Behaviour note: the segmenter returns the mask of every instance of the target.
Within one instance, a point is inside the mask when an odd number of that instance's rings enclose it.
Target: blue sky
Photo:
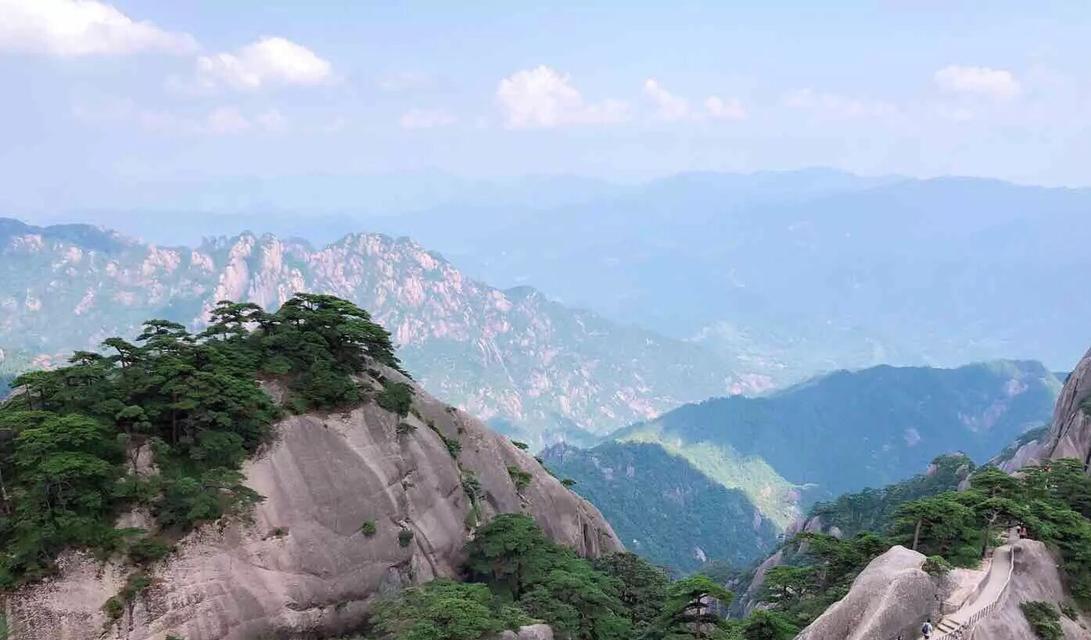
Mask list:
[[[961,2],[957,0],[892,0],[884,2],[692,2],[466,3],[0,0],[0,176],[0,205],[10,212],[122,205],[126,188],[163,182],[201,183],[227,178],[374,174],[433,171],[473,177],[573,174],[628,180],[691,170],[750,171],[826,165],[864,174],[977,175],[1045,185],[1091,186],[1091,10],[1085,2]]]

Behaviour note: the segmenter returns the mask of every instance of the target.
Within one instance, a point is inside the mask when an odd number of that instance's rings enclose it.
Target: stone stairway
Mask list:
[[[952,613],[942,618],[936,626],[931,640],[971,640],[976,623],[990,614],[1001,604],[1014,570],[1015,548],[1010,544],[1004,544],[994,551],[992,565],[976,596]],[[1016,536],[1009,533],[1005,537],[1010,540]]]
[[[943,619],[936,627],[936,633],[941,637],[952,634],[960,628],[960,624],[956,622],[949,616]]]

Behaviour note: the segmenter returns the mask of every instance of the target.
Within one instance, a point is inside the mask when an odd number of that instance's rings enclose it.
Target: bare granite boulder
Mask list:
[[[1042,601],[1050,603],[1057,607],[1066,603],[1070,604],[1058,566],[1059,562],[1042,542],[1030,540],[1021,540],[1015,543],[1015,564],[1010,584],[1001,599],[999,608],[979,623],[974,634],[974,640],[1024,640],[1036,637],[1019,606],[1021,602]],[[1086,617],[1080,614],[1075,622],[1062,614],[1060,619],[1066,640],[1091,640],[1091,633],[1087,629],[1090,625]]]
[[[168,634],[191,640],[249,640],[266,637],[288,639],[342,633],[363,623],[375,598],[406,585],[455,576],[475,524],[501,513],[522,512],[534,517],[549,538],[591,557],[623,548],[597,509],[561,485],[533,457],[470,416],[438,401],[417,387],[411,414],[399,417],[371,403],[343,413],[314,413],[286,417],[275,426],[275,441],[243,466],[247,484],[264,497],[249,519],[209,524],[189,533],[170,556],[150,569],[151,584],[112,618],[102,609],[109,598],[118,594],[132,570],[117,560],[102,564],[80,553],[69,553],[59,562],[59,575],[26,587],[5,601],[10,637],[22,640],[163,640]],[[551,640],[553,633],[536,625],[518,633],[519,640]],[[476,508],[463,486],[470,475],[481,485]],[[529,482],[516,482],[514,469],[529,474]],[[375,525],[374,536],[360,532],[365,521]],[[460,444],[457,461],[444,439]],[[387,369],[385,377],[406,380]]]
[[[901,546],[894,546],[883,554],[872,560],[854,581],[848,594],[828,609],[797,636],[797,640],[873,640],[902,637],[913,638],[927,616],[937,619],[939,609],[949,590],[945,580],[930,576],[921,569],[927,557]]]
[[[999,467],[1011,474],[1025,466],[1036,465],[1050,459],[1073,458],[1081,460],[1087,469],[1091,459],[1091,416],[1082,406],[1091,396],[1091,351],[1089,351],[1077,365],[1066,381],[1056,403],[1053,419],[1047,433],[1037,440],[1025,443],[1004,460],[999,460]]]

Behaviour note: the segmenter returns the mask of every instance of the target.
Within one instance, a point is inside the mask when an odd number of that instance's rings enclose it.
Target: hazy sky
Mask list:
[[[733,171],[829,166],[866,174],[980,175],[1048,185],[1091,185],[1091,7],[1086,3],[926,0],[859,2],[585,2],[538,4],[526,2],[195,1],[0,0],[0,206],[10,209],[110,205],[111,193],[134,184],[327,174],[364,174],[432,170],[475,177],[557,173],[628,179],[695,169]]]

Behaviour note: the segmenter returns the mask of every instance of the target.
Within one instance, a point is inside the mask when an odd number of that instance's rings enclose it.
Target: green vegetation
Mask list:
[[[860,492],[845,494],[832,501],[819,503],[812,508],[811,515],[819,517],[824,527],[837,527],[845,536],[852,536],[865,531],[879,532],[888,530],[893,523],[900,506],[908,502],[943,492],[956,490],[961,482],[970,476],[975,469],[974,463],[963,454],[939,456],[932,461],[927,472],[905,481],[889,485],[881,489],[866,489]]]
[[[705,439],[695,442],[687,442],[682,439],[663,438],[661,433],[639,431],[619,438],[625,444],[638,444],[658,446],[671,455],[680,458],[706,477],[730,491],[738,491],[779,529],[783,530],[800,515],[798,501],[800,489],[780,473],[765,459],[759,456],[746,455],[732,446],[719,444]],[[590,450],[597,453],[605,444]]]
[[[1071,605],[1072,604],[1066,602],[1061,604],[1060,607],[1061,612],[1068,618],[1074,621],[1078,621],[1079,614],[1076,608]]]
[[[479,529],[474,539],[467,546],[466,570],[470,578],[487,584],[494,593],[518,606],[531,616],[549,622],[560,639],[622,640],[628,637],[632,623],[620,598],[618,581],[594,569],[590,563],[578,557],[570,550],[549,541],[530,517],[516,514],[502,514]]]
[[[522,450],[528,450],[529,446],[527,443],[515,440],[511,440],[512,444],[516,447]]]
[[[655,626],[654,635],[667,638],[689,637],[706,638],[722,635],[724,620],[713,611],[713,605],[717,603],[725,607],[732,601],[733,594],[725,588],[706,576],[698,574],[671,583],[666,590],[666,600]]]
[[[732,600],[732,593],[708,576],[696,575],[671,583],[665,572],[632,553],[618,553],[587,561],[567,548],[549,541],[531,517],[520,514],[501,514],[479,529],[467,547],[463,572],[471,582],[457,583],[442,580],[411,588],[387,598],[378,605],[372,627],[365,637],[386,640],[483,640],[497,635],[500,631],[539,621],[551,625],[558,640],[788,640],[798,630],[785,615],[777,612],[757,612],[743,620],[727,621],[717,613]]]
[[[1040,601],[1029,601],[1020,603],[1020,608],[1036,636],[1041,640],[1061,640],[1065,637],[1060,624],[1060,615],[1055,607],[1049,603]]]
[[[778,531],[771,521],[762,517],[749,499],[741,491],[727,489],[697,469],[683,457],[672,455],[659,446],[649,444],[612,442],[587,450],[557,444],[543,452],[547,465],[563,478],[562,483],[572,488],[599,508],[627,547],[657,564],[664,565],[679,573],[709,572],[714,561],[721,560],[743,568],[768,553],[776,544]],[[703,561],[694,551],[699,547],[708,561]]]
[[[736,625],[736,633],[731,640],[735,638],[739,640],[792,640],[800,630],[784,615],[779,612],[759,609],[750,614],[746,619]]]
[[[109,620],[117,620],[124,614],[125,606],[123,602],[116,596],[112,596],[105,602],[102,608],[103,611]]]
[[[1060,604],[1060,613],[1065,614],[1065,617],[1071,620],[1079,621],[1080,613],[1076,611],[1076,607],[1066,602]]]
[[[670,581],[665,571],[652,565],[636,554],[627,552],[621,552],[597,558],[593,562],[594,569],[617,581],[619,598],[627,610],[633,625],[634,636],[639,636],[649,631],[660,615]]]
[[[151,537],[146,537],[134,543],[130,544],[128,551],[129,559],[136,564],[142,565],[151,563],[163,558],[170,553],[172,546],[167,542],[159,538]]]
[[[413,530],[407,528],[403,528],[399,531],[398,538],[399,544],[402,548],[407,547],[411,544],[414,537],[414,533]]]
[[[383,384],[383,389],[376,398],[377,404],[385,410],[403,417],[407,416],[411,410],[413,395],[412,387],[406,383],[385,381]]]
[[[461,442],[456,438],[449,438],[437,427],[433,421],[429,420],[427,423],[429,427],[441,440],[444,444],[452,458],[457,459],[461,451]]]
[[[984,469],[973,476],[970,489],[962,492],[949,492],[905,504],[900,508],[894,531],[894,539],[930,555],[940,555],[953,565],[966,566],[976,564],[1001,531],[1017,525],[1025,525],[1031,536],[1055,547],[1060,555],[1067,582],[1076,601],[1084,607],[1091,604],[1091,479],[1086,476],[1080,460],[1052,460],[1044,467],[1027,467],[1017,479],[993,468]]]
[[[147,505],[167,534],[178,535],[200,523],[243,511],[261,497],[241,484],[240,464],[263,443],[279,411],[257,383],[264,377],[281,383],[294,410],[339,406],[361,400],[361,392],[353,377],[373,361],[398,368],[389,335],[360,308],[331,296],[297,294],[272,315],[254,305],[221,301],[212,312],[209,328],[194,336],[178,323],[149,319],[134,344],[115,337],[102,343],[107,353],[76,352],[67,367],[23,374],[12,383],[22,389],[0,407],[0,587],[48,573],[57,552],[68,546],[86,547],[105,554],[127,549],[138,562],[151,562],[165,554],[166,542],[145,539],[125,545],[132,532],[114,529],[115,515],[134,505]],[[153,453],[157,474],[140,468],[142,451]]]
[[[880,366],[853,372],[835,372],[764,397],[738,396],[714,399],[670,411],[651,421],[627,427],[613,435],[617,441],[654,443],[689,461],[693,466],[724,487],[741,490],[760,511],[783,529],[816,500],[829,500],[844,493],[896,483],[926,467],[936,451],[961,451],[974,460],[986,460],[1025,431],[1025,425],[1048,422],[1061,383],[1040,364],[1025,361],[969,365],[955,369]],[[1007,390],[1016,385],[1024,391],[1013,396]],[[999,402],[1005,410],[992,416]],[[565,473],[583,483],[584,477]]]
[[[374,536],[377,532],[377,526],[375,522],[371,520],[363,522],[360,528],[360,531],[364,536],[369,538]]]
[[[438,580],[421,586],[407,589],[396,598],[383,601],[377,606],[374,617],[375,628],[381,633],[392,638],[411,640],[475,640],[493,636],[506,629],[514,629],[531,622],[531,618],[517,608],[501,601],[485,585]]]
[[[928,557],[922,567],[922,570],[933,576],[941,576],[946,574],[954,568],[954,567],[941,556],[934,555]]]
[[[517,492],[521,492],[529,485],[533,478],[532,474],[523,470],[516,466],[508,466],[508,472],[515,486]]]
[[[461,451],[461,443],[456,439],[448,438],[441,435],[442,439],[448,451],[452,458],[457,458]]]
[[[125,584],[117,595],[110,597],[102,607],[109,620],[116,620],[122,616],[126,607],[143,591],[151,585],[151,578],[143,572],[136,572],[129,575]]]
[[[771,605],[771,611],[780,616],[775,620],[765,620],[763,626],[786,626],[802,628],[811,622],[827,608],[846,594],[855,578],[870,560],[890,547],[890,540],[866,531],[850,538],[841,539],[818,533],[802,533],[794,541],[801,550],[790,558],[795,563],[770,568],[765,577],[763,599]]]
[[[1054,460],[1042,468],[1027,468],[1016,478],[989,466],[972,474],[968,491],[955,490],[968,473],[968,461],[962,456],[939,457],[926,474],[878,491],[868,490],[816,506],[813,514],[822,518],[824,526],[836,526],[851,537],[840,539],[820,533],[801,533],[782,547],[783,563],[766,571],[761,600],[769,605],[769,612],[782,616],[782,621],[801,629],[847,593],[855,576],[875,557],[897,542],[928,555],[922,570],[938,577],[956,566],[975,566],[998,539],[999,533],[1013,526],[1026,525],[1031,537],[1046,542],[1058,552],[1068,587],[1079,605],[1091,606],[1091,483],[1079,460]]]

